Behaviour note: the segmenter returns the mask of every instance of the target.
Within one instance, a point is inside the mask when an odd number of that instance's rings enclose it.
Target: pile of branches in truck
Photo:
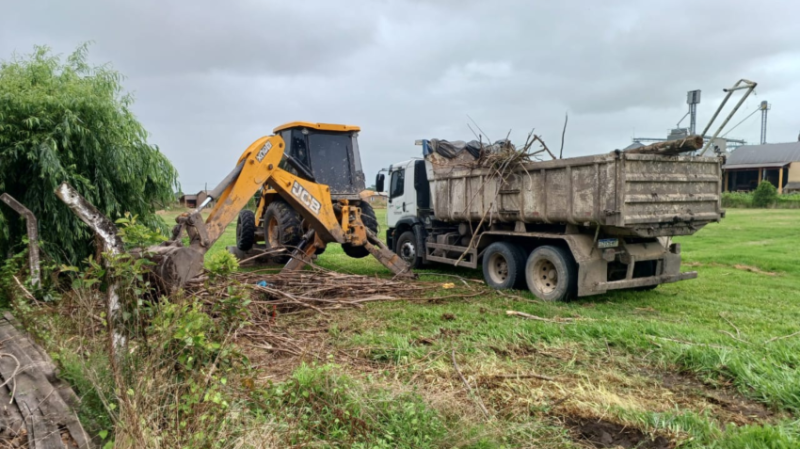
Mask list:
[[[423,152],[434,165],[448,166],[457,166],[467,168],[492,168],[502,173],[508,170],[523,166],[528,163],[542,160],[539,155],[546,152],[554,159],[555,158],[541,138],[532,132],[528,134],[525,143],[518,147],[507,138],[490,143],[479,140],[465,141],[450,141],[442,139],[423,140]],[[536,143],[540,144],[540,148],[536,149],[533,148]]]

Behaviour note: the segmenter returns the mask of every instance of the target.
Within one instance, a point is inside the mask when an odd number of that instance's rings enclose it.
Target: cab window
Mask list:
[[[397,171],[392,172],[390,184],[390,198],[398,197],[403,195],[404,191],[404,176],[406,170],[402,169]]]

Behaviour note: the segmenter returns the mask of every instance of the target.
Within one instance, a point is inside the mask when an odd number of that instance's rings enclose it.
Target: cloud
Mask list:
[[[86,40],[94,40],[90,53],[95,62],[110,62],[128,76],[126,87],[136,93],[135,111],[152,134],[152,139],[177,165],[186,191],[197,190],[222,178],[248,144],[281,123],[298,120],[360,124],[361,153],[369,180],[381,166],[420,155],[413,140],[424,137],[471,138],[467,114],[492,138],[504,137],[511,129],[512,139],[521,140],[533,126],[553,148],[559,146],[565,111],[571,113],[565,148],[567,156],[599,153],[626,146],[634,135],[664,136],[686,112],[685,92],[696,88],[704,90],[698,125],[705,125],[727,87],[742,77],[760,82],[758,94],[741,108],[748,113],[764,98],[773,104],[769,133],[773,141],[796,139],[800,124],[793,121],[800,113],[800,66],[797,62],[800,29],[794,22],[800,6],[776,0],[752,4],[722,1],[580,1],[564,2],[419,0],[267,2],[247,1],[212,2],[116,1],[83,0],[14,3],[0,16],[0,57],[31,50],[33,44],[47,44],[64,53]],[[730,135],[758,141],[757,117],[743,124]]]

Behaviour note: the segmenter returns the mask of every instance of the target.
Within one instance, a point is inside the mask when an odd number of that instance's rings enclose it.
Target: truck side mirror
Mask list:
[[[383,173],[379,173],[376,177],[376,191],[379,192],[383,192],[384,190],[385,175]]]

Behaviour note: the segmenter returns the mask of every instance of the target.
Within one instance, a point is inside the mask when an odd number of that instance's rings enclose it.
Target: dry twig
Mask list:
[[[577,321],[573,318],[562,318],[550,319],[537,316],[518,311],[508,310],[505,315],[512,316],[518,316],[525,319],[533,320],[551,323],[560,324],[571,324]]]
[[[503,375],[494,375],[490,377],[500,379],[520,379],[533,378],[542,380],[555,382],[557,380],[553,377],[532,373],[527,374]]]
[[[792,337],[798,335],[800,335],[800,331],[796,332],[788,335],[775,337],[768,339],[770,340],[765,341],[765,344],[784,339]]]
[[[724,320],[732,327],[735,329],[737,337],[741,337],[740,331],[737,326],[736,326],[727,318],[720,312],[718,315]]]
[[[485,417],[489,420],[490,416],[489,413],[479,395],[475,394],[465,377],[463,375],[456,361],[454,348],[451,352],[451,359],[455,370],[464,384],[470,395],[476,398],[476,401],[480,407]]]

